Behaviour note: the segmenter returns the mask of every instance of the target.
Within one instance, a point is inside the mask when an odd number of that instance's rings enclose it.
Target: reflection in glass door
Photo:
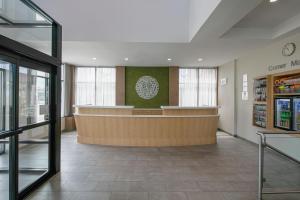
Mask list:
[[[19,127],[23,127],[29,125],[44,122],[49,120],[49,73],[44,72],[24,67],[20,67],[19,70]]]
[[[51,129],[53,132],[53,121],[51,121],[50,108],[51,103],[50,88],[51,81],[50,66],[41,66],[36,63],[32,63],[28,61],[25,62],[24,67],[0,60],[0,200],[14,200],[22,197],[42,180],[45,180],[50,174],[51,159],[50,146],[51,143],[49,141],[51,137]],[[14,63],[18,62],[12,58],[6,58]]]
[[[8,200],[9,198],[9,142],[9,138],[4,138],[0,140],[1,145],[5,145],[6,148],[2,152],[0,156],[0,200]]]
[[[13,89],[12,86],[12,72],[13,64],[0,60],[0,136],[1,136],[12,128],[11,118],[12,116],[11,110],[12,110]],[[9,199],[9,162],[10,158],[9,149],[9,137],[1,137],[0,140],[0,200],[5,199]]]
[[[12,104],[12,64],[7,62],[3,61],[0,60],[0,131],[5,131],[10,130],[10,115]]]
[[[23,129],[23,133],[19,135],[19,157],[19,191],[21,191],[36,181],[48,171],[49,161],[49,95],[49,80],[50,74],[46,72],[41,71],[25,67],[19,67],[19,127]]]

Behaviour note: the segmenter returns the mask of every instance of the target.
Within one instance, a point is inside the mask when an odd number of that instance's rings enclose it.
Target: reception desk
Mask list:
[[[165,115],[183,115],[187,116],[192,115],[217,115],[218,113],[218,107],[186,107],[168,106],[161,106],[162,114]]]
[[[180,108],[176,109],[175,107],[158,109],[135,109],[131,107],[77,107],[77,113],[75,113],[75,118],[78,134],[77,139],[79,143],[90,144],[112,145],[117,146],[140,146],[149,147],[172,146],[180,146],[195,145],[212,144],[216,144],[216,135],[219,116],[214,112],[217,112],[217,108],[208,108],[208,109],[215,114],[199,114],[207,108],[197,108],[199,113],[197,115],[195,110],[191,115],[187,113],[183,114],[184,108]],[[164,112],[168,109],[172,109],[172,112]],[[179,113],[173,112],[180,109]],[[192,110],[192,108],[188,108],[187,110]],[[91,109],[92,111],[87,111]]]

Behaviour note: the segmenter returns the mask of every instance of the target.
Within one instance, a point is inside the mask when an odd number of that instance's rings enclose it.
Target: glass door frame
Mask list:
[[[12,92],[11,90],[12,99],[11,106],[12,106],[9,110],[9,130],[4,131],[0,131],[1,132],[0,137],[0,139],[8,139],[9,147],[9,152],[8,154],[9,158],[8,165],[9,187],[9,198],[10,200],[15,199],[17,198],[17,194],[15,191],[15,187],[17,179],[16,173],[17,167],[16,169],[17,164],[16,153],[14,150],[15,149],[12,145],[16,144],[16,135],[21,133],[21,131],[16,129],[15,126],[15,119],[17,118],[13,118],[16,112],[16,100],[15,95],[16,95],[15,91],[16,82],[15,75],[17,60],[7,55],[3,54],[0,51],[0,60],[7,62],[11,64],[12,64],[11,69],[10,68],[12,75]]]
[[[58,163],[60,164],[60,156],[57,152],[57,147],[60,148],[60,138],[58,134],[60,135],[60,111],[56,112],[60,109],[60,96],[58,93],[60,86],[60,78],[58,79],[57,73],[60,73],[60,68],[52,66],[48,64],[38,62],[22,56],[17,56],[5,51],[0,48],[0,59],[12,64],[13,82],[13,100],[10,119],[11,121],[11,126],[9,131],[3,132],[0,135],[0,139],[9,138],[9,199],[11,200],[22,199],[30,194],[34,190],[60,170]],[[49,73],[49,120],[42,122],[19,127],[19,68],[20,66]],[[18,186],[19,172],[19,136],[23,131],[39,127],[45,125],[49,125],[49,142],[48,146],[49,150],[48,161],[48,171],[40,177],[33,183],[28,186],[23,190],[19,192]],[[59,126],[59,132],[57,131]]]
[[[4,69],[1,69],[0,67],[0,98],[3,98],[0,101],[2,101],[2,104],[0,104],[0,116],[3,115],[4,115],[4,110],[6,107],[4,97],[6,96],[5,93],[6,92],[5,87],[6,87],[4,83],[5,78],[5,74],[3,73],[5,73]],[[1,127],[5,127],[5,123],[6,121],[5,117],[1,116],[3,117],[2,121],[2,125],[0,125],[0,130],[1,132]],[[4,131],[3,129],[2,131]],[[1,151],[0,153],[1,155]]]
[[[10,61],[15,64],[15,68],[13,71],[13,82],[14,80],[13,88],[13,108],[14,118],[11,118],[13,125],[10,131],[0,134],[0,139],[9,138],[9,152],[10,156],[9,163],[9,177],[10,181],[9,186],[9,200],[19,200],[23,199],[40,186],[51,177],[60,171],[61,135],[61,75],[62,53],[62,29],[61,25],[30,0],[20,0],[27,6],[52,22],[52,36],[51,47],[52,51],[51,56],[41,52],[33,48],[4,36],[0,34],[0,58]],[[49,121],[50,125],[49,136],[49,165],[47,173],[32,184],[19,193],[18,188],[18,135],[22,133],[22,129],[18,128],[18,97],[19,93],[18,88],[19,81],[18,80],[18,67],[25,62],[29,62],[31,67],[36,67],[43,71],[44,67],[42,66],[47,66],[50,70],[49,109]],[[30,24],[10,24],[9,27],[28,28],[35,28]],[[34,128],[34,124],[29,128]]]
[[[48,138],[48,170],[34,182],[27,186],[22,190],[21,191],[19,187],[20,185],[17,181],[17,188],[19,192],[20,195],[22,196],[34,189],[36,184],[41,181],[48,178],[52,174],[50,173],[51,163],[51,158],[52,154],[50,150],[51,148],[51,130],[53,126],[53,119],[55,119],[56,118],[52,116],[50,112],[49,113],[49,119],[42,122],[32,123],[26,125],[20,126],[19,118],[20,116],[19,106],[20,88],[19,89],[20,82],[19,75],[20,75],[19,71],[20,67],[36,70],[44,72],[49,73],[49,103],[48,101],[49,108],[49,112],[51,109],[51,105],[55,105],[54,104],[51,100],[52,100],[50,92],[51,88],[52,82],[51,82],[53,74],[52,73],[51,66],[44,64],[38,63],[34,61],[23,58],[21,58],[18,63],[16,67],[17,75],[16,73],[17,85],[17,97],[17,111],[16,115],[17,121],[17,126],[16,128],[21,130],[22,131],[21,133],[16,136],[17,138],[16,154],[18,155],[17,160],[18,165],[17,168],[17,172],[18,182],[20,178],[19,173],[20,169],[20,163],[19,154],[20,156],[19,147],[19,135],[22,135],[23,130],[24,131],[32,130],[32,129],[40,127],[47,125],[49,125]]]

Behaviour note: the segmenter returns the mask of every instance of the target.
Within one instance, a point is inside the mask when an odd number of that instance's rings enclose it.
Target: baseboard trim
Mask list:
[[[235,137],[237,137],[231,133],[228,132],[220,128],[218,128],[218,131],[224,132],[229,135]]]
[[[243,137],[236,135],[237,136],[233,136],[235,137],[249,143],[253,145],[258,146],[258,144]]]

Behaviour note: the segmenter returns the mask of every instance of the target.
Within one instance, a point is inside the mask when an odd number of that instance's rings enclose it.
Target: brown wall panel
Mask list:
[[[179,104],[179,67],[170,67],[169,70],[169,105],[172,106],[178,106]]]
[[[117,66],[116,69],[116,105],[125,105],[125,67],[123,66]]]

